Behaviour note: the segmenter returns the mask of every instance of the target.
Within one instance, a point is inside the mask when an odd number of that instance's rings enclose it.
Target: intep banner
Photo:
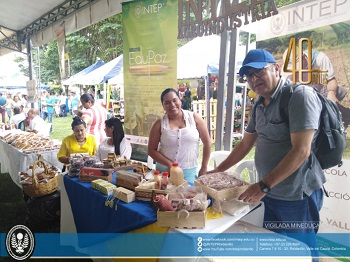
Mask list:
[[[124,76],[125,126],[126,134],[141,137],[148,137],[151,126],[163,113],[160,97],[161,92],[167,88],[176,88],[177,48],[177,22],[178,12],[177,1],[153,0],[125,2],[122,6],[123,24],[124,52]]]

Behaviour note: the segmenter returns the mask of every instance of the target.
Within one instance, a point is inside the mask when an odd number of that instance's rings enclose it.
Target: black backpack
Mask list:
[[[343,125],[341,114],[336,103],[326,98],[315,89],[322,104],[322,109],[320,118],[319,133],[314,144],[312,149],[322,168],[325,169],[335,166],[342,166],[342,158],[346,145],[346,132]],[[283,119],[288,123],[288,104],[291,96],[298,84],[290,86],[285,86],[282,91],[280,105],[280,112]]]

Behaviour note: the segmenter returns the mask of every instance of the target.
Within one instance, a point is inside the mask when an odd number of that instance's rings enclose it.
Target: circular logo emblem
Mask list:
[[[23,225],[19,225],[15,226],[7,233],[6,238],[6,248],[9,255],[16,260],[24,260],[30,257],[33,253],[35,244],[34,237],[33,233],[30,230],[30,229]]]
[[[286,25],[286,20],[284,14],[280,13],[279,14],[272,16],[270,21],[270,28],[273,34],[278,35],[280,35],[283,31]]]
[[[140,18],[142,14],[142,9],[140,5],[137,5],[135,8],[135,16],[138,18]]]

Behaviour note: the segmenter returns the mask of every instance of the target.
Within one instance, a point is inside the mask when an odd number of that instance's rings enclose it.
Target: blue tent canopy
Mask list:
[[[110,61],[104,65],[90,73],[85,75],[85,77],[81,79],[82,80],[78,83],[81,84],[88,85],[101,84],[112,78],[117,76],[122,73],[123,73],[123,55],[121,55],[116,58]]]
[[[86,68],[74,75],[67,79],[61,82],[64,85],[81,84],[81,82],[84,77],[84,76],[97,69],[105,64],[103,61],[98,60],[98,61]]]

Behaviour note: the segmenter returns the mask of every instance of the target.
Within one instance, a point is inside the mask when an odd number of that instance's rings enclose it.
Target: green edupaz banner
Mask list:
[[[130,135],[142,144],[147,144],[147,139],[140,139],[148,137],[151,126],[164,112],[161,104],[160,97],[161,92],[167,88],[176,88],[177,58],[177,26],[178,10],[177,1],[173,0],[169,1],[161,0],[144,0],[123,3],[122,7],[123,25],[124,51],[124,76],[125,126],[126,134]]]

